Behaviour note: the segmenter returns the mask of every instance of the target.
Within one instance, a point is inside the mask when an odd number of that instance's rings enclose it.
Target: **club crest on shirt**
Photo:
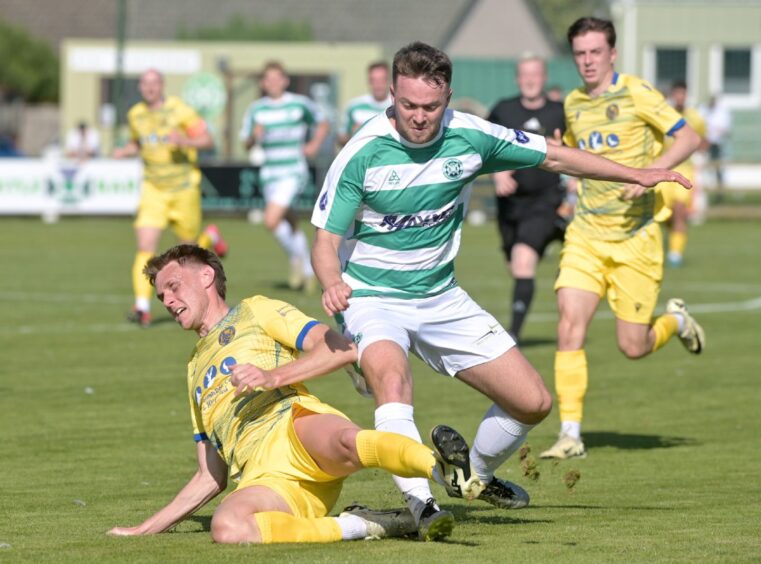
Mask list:
[[[443,165],[443,175],[450,180],[455,180],[459,179],[462,175],[464,171],[464,167],[462,162],[458,159],[454,158],[450,158],[445,161]]]
[[[229,326],[222,330],[219,336],[218,341],[221,346],[225,346],[231,342],[235,336],[236,332],[234,326]]]
[[[620,112],[618,105],[614,103],[609,105],[606,109],[606,117],[611,121],[615,120],[618,116]]]

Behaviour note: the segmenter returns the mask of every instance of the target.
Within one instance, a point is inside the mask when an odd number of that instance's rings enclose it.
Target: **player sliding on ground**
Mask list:
[[[314,397],[299,382],[322,375],[356,360],[356,348],[350,341],[286,303],[256,295],[231,308],[225,303],[226,277],[221,263],[215,254],[193,245],[180,245],[150,260],[144,270],[165,307],[185,330],[195,330],[200,337],[188,366],[188,393],[197,447],[198,471],[169,504],[136,527],[114,527],[108,533],[119,536],[147,535],[167,531],[226,489],[228,473],[239,485],[215,510],[211,525],[211,536],[218,543],[265,543],[326,542],[417,534],[416,522],[408,510],[376,512],[360,506],[351,507],[338,517],[327,517],[340,493],[344,478],[365,467],[382,468],[401,476],[430,478],[472,499],[485,487],[471,474],[467,460],[468,446],[457,432],[445,426],[437,426],[431,434],[437,452],[399,434],[360,429],[342,413]],[[451,518],[428,530],[424,540],[437,540],[450,534],[455,520]]]

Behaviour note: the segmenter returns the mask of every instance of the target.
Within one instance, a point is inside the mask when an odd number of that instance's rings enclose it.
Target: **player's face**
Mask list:
[[[518,64],[516,76],[516,81],[522,97],[532,100],[539,98],[543,92],[546,79],[545,64],[539,60],[525,60]]]
[[[687,90],[678,86],[677,88],[673,88],[670,94],[670,97],[675,107],[680,110],[684,108],[686,104],[687,98]]]
[[[268,69],[261,78],[261,87],[265,94],[270,97],[276,99],[283,95],[289,84],[289,80],[287,76],[278,69]]]
[[[398,76],[395,85],[391,88],[395,117],[396,130],[409,142],[420,144],[430,141],[438,134],[443,117],[451,96],[451,90],[448,84],[436,84],[421,77],[415,78],[403,76]]]
[[[614,71],[613,67],[617,54],[615,48],[611,48],[608,44],[605,34],[599,31],[591,31],[575,37],[572,42],[572,52],[578,72],[588,89],[601,85],[610,81]]]
[[[148,71],[140,77],[139,84],[139,88],[142,98],[148,106],[152,106],[160,102],[163,97],[163,78],[157,71]]]
[[[157,296],[174,319],[186,330],[200,330],[209,308],[209,301],[206,289],[206,281],[203,274],[205,267],[192,263],[181,265],[176,262],[171,262],[160,271],[156,277],[155,284]]]
[[[380,66],[371,70],[368,75],[368,82],[372,96],[376,100],[381,101],[387,97],[389,90],[388,71]]]

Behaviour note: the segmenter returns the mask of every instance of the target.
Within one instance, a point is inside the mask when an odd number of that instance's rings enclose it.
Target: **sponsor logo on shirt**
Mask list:
[[[591,150],[596,150],[602,147],[603,143],[603,136],[601,132],[597,131],[590,132],[588,143]]]
[[[379,227],[388,232],[396,231],[412,227],[428,227],[442,223],[451,217],[455,209],[455,205],[452,205],[438,212],[427,214],[411,214],[402,216],[396,215],[385,215]]]
[[[577,145],[579,149],[584,150],[586,149],[586,144],[584,140],[583,139],[579,139]]]
[[[195,389],[195,400],[198,405],[200,405],[201,397],[202,393],[202,389],[200,386]]]
[[[387,184],[391,186],[398,186],[401,181],[401,179],[398,174],[395,170],[392,170],[392,171],[387,181]]]
[[[326,190],[321,196],[319,200],[319,209],[324,212],[326,208],[328,203],[328,194]]]
[[[451,158],[446,160],[443,164],[443,173],[446,178],[450,180],[455,180],[459,179],[462,175],[464,171],[464,167],[462,161],[455,158]]]
[[[211,365],[208,369],[205,375],[203,382],[204,388],[208,388],[211,383],[217,375],[217,370],[216,366]]]
[[[518,143],[525,144],[529,142],[529,138],[528,137],[523,131],[515,129],[516,141],[517,139]]]
[[[220,365],[220,372],[224,375],[228,375],[232,372],[230,367],[236,364],[235,357],[229,356],[222,361]]]
[[[620,144],[620,140],[619,138],[616,134],[612,133],[607,136],[606,141],[607,145],[612,148],[617,148]]]

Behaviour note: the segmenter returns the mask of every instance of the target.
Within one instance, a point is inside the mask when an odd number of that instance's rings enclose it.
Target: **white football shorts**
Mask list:
[[[272,203],[285,208],[290,208],[294,199],[303,191],[306,186],[306,176],[300,175],[279,177],[270,179],[265,183],[263,188],[264,198],[266,203]]]
[[[515,341],[495,318],[483,309],[461,288],[456,287],[441,294],[427,298],[409,300],[404,299],[366,297],[349,299],[349,307],[338,320],[340,328],[346,337],[357,343],[360,362],[364,350],[373,343],[383,340],[391,340],[400,346],[407,354],[411,351],[438,373],[453,376],[463,370],[496,359],[516,345]],[[367,396],[369,391],[359,372],[350,370],[350,374],[358,391]]]

